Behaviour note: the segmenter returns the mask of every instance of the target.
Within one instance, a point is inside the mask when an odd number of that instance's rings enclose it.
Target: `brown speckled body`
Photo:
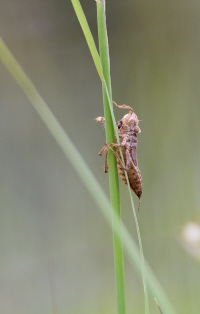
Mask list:
[[[113,102],[118,108],[123,109],[129,109],[129,113],[124,116],[121,120],[117,122],[118,133],[120,142],[120,144],[116,143],[106,144],[104,146],[98,155],[102,155],[106,149],[105,172],[108,172],[107,156],[107,152],[109,149],[113,151],[117,159],[117,164],[118,172],[123,182],[127,185],[127,181],[126,179],[125,172],[126,170],[131,190],[137,195],[139,199],[141,199],[142,193],[142,179],[140,171],[138,166],[137,153],[137,143],[138,145],[137,133],[140,133],[141,131],[138,125],[139,121],[137,115],[133,111],[131,107],[125,105],[119,106]],[[104,122],[105,120],[102,116],[95,119],[98,122]],[[124,162],[122,160],[120,152],[120,146],[122,151]],[[115,152],[112,147],[116,148]]]
[[[142,177],[138,166],[137,155],[137,145],[138,141],[136,132],[131,134],[129,132],[128,138],[129,136],[130,141],[126,142],[125,146],[121,147],[123,155],[124,160],[124,164],[127,166],[128,161],[126,155],[127,157],[127,153],[126,150],[129,149],[130,157],[130,169],[126,170],[131,190],[137,195],[140,200],[142,193]],[[126,179],[124,167],[121,161],[121,158],[118,146],[116,149],[116,155],[118,156],[117,161],[117,166],[119,175],[124,183],[127,185],[127,181]],[[128,142],[129,144],[128,146],[132,144],[133,147],[126,147]],[[121,135],[120,137],[120,144],[123,141]]]

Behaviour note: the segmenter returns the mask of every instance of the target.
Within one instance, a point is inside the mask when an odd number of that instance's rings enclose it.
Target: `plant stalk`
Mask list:
[[[110,65],[109,52],[107,32],[106,24],[105,7],[105,0],[101,0],[97,2],[97,12],[98,32],[99,44],[100,56],[105,83],[106,87],[107,85],[107,92],[104,87],[104,84],[102,85],[104,109],[106,136],[106,142],[111,143],[115,142],[115,135],[112,117],[110,109],[108,96],[107,93],[108,92],[110,100],[112,100],[111,78],[110,75]],[[125,314],[126,312],[125,298],[124,275],[124,260],[123,253],[122,234],[116,234],[114,225],[113,227],[113,242],[114,254],[115,276],[116,288],[117,302],[118,314]],[[110,197],[112,209],[112,218],[117,214],[119,218],[121,217],[120,204],[119,188],[117,167],[115,155],[110,151],[108,151],[109,180],[110,193]],[[116,222],[113,218],[113,224]]]

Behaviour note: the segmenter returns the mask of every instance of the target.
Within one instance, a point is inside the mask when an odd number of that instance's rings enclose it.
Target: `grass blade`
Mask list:
[[[108,42],[106,23],[105,10],[105,1],[101,0],[100,1],[96,1],[97,5],[97,14],[98,32],[100,55],[105,83],[107,88],[107,92],[103,85],[102,86],[103,94],[104,112],[105,120],[106,142],[111,143],[115,142],[115,135],[111,113],[110,111],[109,100],[107,96],[107,93],[108,90],[109,98],[112,99],[111,79],[110,74],[110,64]],[[124,277],[124,260],[123,253],[122,234],[116,234],[113,226],[113,244],[114,254],[115,276],[116,287],[117,303],[118,314],[125,314],[126,312],[125,296]],[[113,153],[110,150],[108,153],[109,175],[110,196],[112,208],[112,215],[114,214],[118,215],[118,216],[121,221],[120,202],[119,188],[118,177],[118,173],[117,168],[116,159]],[[114,225],[114,218],[113,223]]]
[[[100,58],[92,35],[90,30],[84,13],[81,6],[80,2],[75,0],[71,0],[73,6],[78,19],[84,34],[90,51],[95,65],[98,73],[102,81],[103,80],[104,80],[102,68]]]

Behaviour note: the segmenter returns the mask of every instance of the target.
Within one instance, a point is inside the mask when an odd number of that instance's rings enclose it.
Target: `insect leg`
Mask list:
[[[104,168],[104,172],[107,173],[108,171],[108,148],[107,144],[105,144],[99,153],[100,156],[102,156],[105,151],[106,151]]]
[[[131,151],[127,148],[125,148],[126,154],[126,165],[124,166],[122,161],[120,157],[119,159],[119,155],[110,147],[108,147],[112,150],[121,166],[123,169],[124,170],[128,171],[129,170],[131,166],[132,158],[130,152]],[[124,147],[125,145],[124,146],[123,142],[120,144],[115,144],[117,143],[110,144],[110,146],[117,147]]]
[[[107,148],[107,144],[105,144],[99,153],[99,157],[100,155],[101,157]]]
[[[131,165],[131,158],[130,153],[128,149],[126,149],[126,163],[125,167],[122,161],[117,152],[113,150],[112,146],[115,147],[119,147],[123,145],[114,143],[109,144],[105,143],[105,144],[102,149],[99,153],[100,156],[102,156],[106,149],[105,163],[104,170],[105,173],[109,172],[108,171],[108,149],[112,151],[112,152],[115,156],[118,162],[121,166],[123,170],[129,170]]]
[[[104,171],[106,173],[108,173],[108,149],[106,152],[105,158]]]
[[[132,113],[133,111],[133,109],[131,107],[124,104],[120,106],[121,105],[117,105],[113,100],[112,102],[117,108],[122,109],[129,109]]]
[[[115,156],[117,160],[121,165],[124,169],[124,165],[123,165],[121,160],[117,152],[113,150],[115,149],[112,148],[112,146],[116,146],[119,144],[113,143],[110,144],[106,143],[105,144],[102,149],[99,153],[100,156],[102,156],[105,151],[106,150],[107,150],[106,153],[105,168],[105,172],[108,172],[108,163],[107,158],[108,160],[107,156],[108,158],[108,150],[111,150],[112,152]]]
[[[112,151],[121,167],[123,168],[121,169],[128,171],[130,169],[131,165],[131,157],[130,153],[128,149],[126,149],[126,163],[125,167],[121,159],[119,153],[119,149],[117,152],[113,150],[111,146],[116,147],[120,147],[125,145],[119,144],[114,143],[112,144],[107,144],[109,150],[110,149]]]

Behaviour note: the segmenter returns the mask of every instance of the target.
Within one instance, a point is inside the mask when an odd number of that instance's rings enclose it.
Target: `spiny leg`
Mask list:
[[[112,147],[122,147],[125,145],[114,143],[108,144],[106,143],[101,151],[101,152],[103,151],[104,152],[106,148],[111,150],[115,156],[118,162],[122,168],[124,170],[128,171],[130,169],[131,165],[131,158],[130,153],[128,149],[126,149],[126,163],[125,167],[120,157],[119,158],[119,154],[115,151],[114,151]],[[108,155],[108,152],[107,153]]]

